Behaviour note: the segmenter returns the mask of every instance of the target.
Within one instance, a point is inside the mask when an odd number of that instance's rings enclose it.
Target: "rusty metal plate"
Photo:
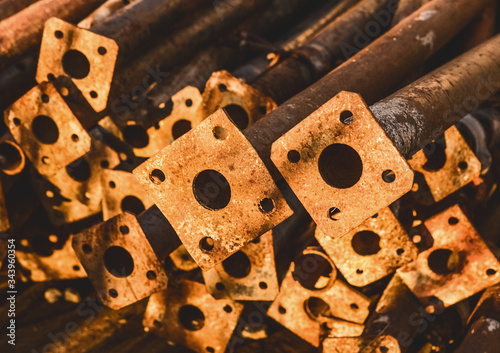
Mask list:
[[[136,215],[149,208],[154,205],[144,190],[137,181],[133,174],[128,172],[116,170],[106,170],[102,172],[102,179],[103,201],[102,206],[103,218],[105,221],[123,212],[128,212]]]
[[[73,249],[80,260],[103,303],[110,308],[118,309],[133,303],[167,287],[168,280],[160,262],[150,245],[135,216],[127,213],[123,213],[107,221],[90,228],[74,236],[73,243]]]
[[[198,89],[189,85],[171,97],[173,104],[171,115],[158,122],[157,126],[153,126],[146,130],[149,138],[147,146],[140,148],[135,146],[133,149],[135,155],[141,157],[150,157],[168,145],[188,131],[196,126],[208,116],[203,114],[201,110],[202,96]],[[123,133],[121,137],[123,140]]]
[[[279,139],[273,143],[271,155],[272,160],[320,229],[326,234],[335,238],[341,237],[368,218],[412,189],[413,181],[413,173],[407,162],[400,154],[373,116],[361,97],[357,94],[343,91],[325,104]]]
[[[184,245],[180,245],[177,249],[172,252],[169,256],[176,268],[182,271],[191,271],[199,268],[195,261],[192,258],[185,248]]]
[[[240,131],[222,110],[218,110],[195,129],[185,134],[134,170],[134,174],[158,207],[169,221],[192,257],[203,270],[208,270],[240,249],[256,237],[268,231],[293,213],[283,198],[269,173],[256,152]]]
[[[424,178],[435,201],[437,202],[471,182],[480,175],[481,169],[481,164],[460,133],[455,126],[453,126],[444,132],[444,136],[445,150],[439,143],[432,143],[428,145],[431,150],[428,151],[429,157],[427,157],[423,150],[416,153],[409,161],[412,168],[416,171],[422,173]]]
[[[398,353],[402,353],[397,339],[389,335],[382,335],[370,339],[370,338],[361,337],[357,338],[334,338],[326,339],[323,344],[323,353]]]
[[[259,119],[276,108],[277,104],[269,97],[233,76],[229,72],[222,70],[213,73],[207,82],[203,92],[202,112],[203,116],[209,116],[220,108],[226,108],[238,127],[242,130],[246,128]]]
[[[115,41],[83,29],[79,28],[57,18],[51,18],[45,23],[37,70],[36,79],[38,83],[62,76],[69,76],[75,85],[96,112],[101,112],[106,108],[110,88],[119,48]]]
[[[101,212],[102,206],[103,191],[102,186],[102,173],[108,168],[115,168],[120,162],[117,152],[112,149],[101,142],[102,136],[96,133],[99,130],[92,130],[91,150],[81,158],[50,176],[43,178],[36,176],[31,178],[36,186],[36,191],[42,203],[53,223],[57,225],[74,222],[88,217]]]
[[[44,82],[33,88],[5,111],[4,119],[15,140],[21,147],[40,174],[48,176],[53,175],[89,151],[91,146],[90,136],[88,135],[56,89],[51,83]]]
[[[442,302],[445,307],[452,305],[490,286],[500,282],[500,264],[463,213],[457,204],[424,222],[434,240],[433,247],[421,253],[415,261],[397,270],[397,272],[404,282],[426,307],[429,312],[434,312],[431,303],[436,302],[436,298]]]
[[[268,310],[268,315],[278,322],[315,347],[319,346],[321,337],[325,334],[337,337],[348,337],[359,336],[364,328],[362,324],[368,316],[370,300],[362,294],[353,289],[342,281],[336,278],[336,271],[333,263],[323,252],[313,248],[307,248],[292,264],[282,283],[280,293]]]
[[[416,259],[419,251],[389,208],[385,208],[342,237],[336,239],[326,235],[316,228],[315,238],[335,264],[337,268],[351,285],[361,287],[374,282],[392,273],[398,268]]]
[[[16,251],[16,257],[22,267],[30,270],[30,280],[37,282],[68,279],[83,278],[88,277],[73,249],[71,245],[72,243],[72,236],[70,236],[61,249],[53,248],[53,253],[49,256],[42,256],[35,253],[22,251],[23,250]]]
[[[174,286],[170,285],[167,290],[152,295],[148,303],[143,322],[146,330],[151,331],[176,343],[181,344],[199,353],[223,353],[236,326],[240,315],[243,309],[243,305],[228,299],[215,300],[207,291],[204,285],[196,282],[185,280],[178,282]]]
[[[240,250],[214,268],[203,273],[203,275],[207,289],[215,298],[229,298],[236,300],[273,301],[279,293],[279,288],[275,262],[272,230],[255,239]]]

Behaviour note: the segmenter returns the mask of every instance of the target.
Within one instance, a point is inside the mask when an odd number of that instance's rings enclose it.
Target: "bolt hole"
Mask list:
[[[259,235],[258,237],[257,237],[251,241],[253,244],[257,244],[260,243],[261,239]]]
[[[148,271],[146,275],[146,276],[149,280],[153,280],[157,278],[155,277],[157,277],[155,272],[153,271]]]
[[[83,79],[87,77],[90,71],[90,63],[86,56],[81,52],[77,50],[69,50],[63,55],[62,59],[62,63],[63,69],[66,74],[72,78],[77,79]]]
[[[373,232],[368,230],[364,230],[357,233],[352,237],[351,243],[353,250],[358,254],[362,256],[368,256],[377,254],[381,250],[380,245],[380,236]]]
[[[296,150],[290,150],[287,155],[288,160],[292,163],[297,163],[299,162],[301,158],[300,153]]]
[[[492,276],[496,274],[498,272],[495,270],[490,268],[490,269],[487,270],[486,273],[488,276]]]
[[[268,286],[267,283],[262,281],[262,282],[259,283],[259,285],[260,289],[265,290],[269,287]]]
[[[224,92],[227,91],[227,86],[223,84],[219,84],[218,88],[220,92]]]
[[[333,207],[329,209],[328,213],[328,217],[332,220],[336,221],[339,220],[338,215],[342,212],[337,207]]]
[[[55,76],[52,74],[48,74],[47,77],[47,79],[51,82],[55,81]]]
[[[243,130],[248,127],[250,119],[248,114],[245,109],[238,105],[234,104],[229,104],[231,105],[228,105],[223,108],[229,116],[231,119],[240,130]]]
[[[124,225],[119,227],[120,232],[124,235],[129,234],[130,231],[128,226]]]
[[[41,97],[42,102],[44,103],[48,103],[49,101],[50,100],[48,95],[46,94],[42,94]]]
[[[55,37],[58,39],[62,39],[64,36],[63,32],[59,30],[56,30],[54,33]]]
[[[44,144],[53,144],[58,141],[59,136],[59,132],[57,124],[50,117],[43,115],[39,115],[33,119],[31,126],[32,131],[36,139],[40,142]]]
[[[356,311],[360,308],[359,307],[356,303],[352,303],[351,305],[350,303],[350,308],[355,311]]]
[[[134,269],[134,262],[132,257],[128,251],[121,247],[117,246],[110,246],[105,252],[103,258],[105,267],[109,273],[116,277],[120,278],[127,277],[131,275]]]
[[[99,47],[98,49],[98,53],[101,55],[105,55],[107,52],[106,48],[104,47]]]
[[[225,290],[225,287],[223,283],[221,282],[217,282],[216,285],[216,289],[220,291],[221,291]]]
[[[216,126],[213,130],[213,133],[216,139],[221,140],[225,140],[229,135],[229,133],[227,131],[227,130],[220,126]]]
[[[114,181],[110,181],[109,183],[109,187],[113,189],[117,186],[116,185]]]
[[[424,169],[430,171],[437,171],[443,168],[445,164],[447,159],[445,150],[446,148],[444,137],[440,136],[439,138],[432,142],[426,145],[423,149],[424,154],[426,158],[426,162],[423,166]]]
[[[448,223],[451,225],[455,225],[459,223],[459,220],[455,217],[451,217],[448,219]]]
[[[165,174],[159,169],[155,169],[150,173],[149,177],[150,179],[153,183],[158,185],[165,181]]]
[[[217,210],[222,209],[227,206],[231,199],[231,188],[226,178],[220,173],[214,170],[209,169],[201,172],[194,178],[193,185],[193,192],[196,199],[202,206],[210,210]]]
[[[121,209],[123,213],[127,212],[132,214],[136,216],[145,211],[145,207],[142,201],[138,198],[134,196],[130,195],[124,197],[121,202]]]
[[[364,271],[360,269],[358,269],[357,268],[356,273],[360,275],[363,274]]]
[[[123,130],[122,135],[125,142],[134,148],[143,148],[149,145],[149,136],[146,130],[142,126],[138,125],[127,125]]]
[[[466,170],[468,167],[468,163],[464,161],[460,161],[462,162],[459,162],[458,167],[462,170]]]
[[[209,237],[205,237],[200,240],[199,246],[202,251],[209,252],[213,250],[215,244],[213,239]]]
[[[225,305],[227,306],[224,306],[223,310],[227,313],[231,313],[233,310],[231,306],[229,305]]]
[[[72,133],[71,138],[73,142],[78,142],[79,140],[79,136],[75,134],[73,134]]]
[[[81,268],[77,265],[74,265],[73,268],[74,271],[79,271],[80,269]]]
[[[67,166],[66,167],[66,171],[69,176],[76,181],[81,182],[83,182],[89,179],[91,175],[91,171],[90,164],[84,158],[80,158],[73,162]]]
[[[404,253],[404,249],[400,248],[396,250],[396,251],[398,255],[402,255]]]
[[[13,118],[13,122],[15,126],[20,126],[21,124],[21,122],[19,118]]]
[[[462,265],[462,259],[459,253],[452,251],[448,249],[436,249],[429,255],[427,260],[429,268],[435,273],[441,275],[446,275],[454,273],[458,273]]]
[[[174,140],[178,139],[180,137],[191,130],[192,126],[191,122],[187,120],[183,119],[180,119],[173,124],[172,129],[172,135]]]
[[[116,298],[118,296],[118,292],[114,289],[110,289],[108,292],[109,296],[113,298]]]
[[[90,91],[90,93],[89,93],[91,98],[96,99],[98,97],[98,93],[95,91]]]
[[[327,257],[323,255],[307,253],[298,257],[294,262],[294,270],[292,273],[292,277],[303,287],[309,290],[313,291],[325,289],[330,285],[331,279],[335,274],[334,268]]]
[[[251,270],[251,263],[247,255],[243,251],[238,251],[223,261],[222,264],[224,271],[231,277],[239,279],[247,277]]]
[[[278,312],[281,314],[286,314],[287,311],[286,310],[283,306],[280,305],[278,309]]]
[[[391,170],[385,170],[382,174],[382,178],[384,182],[388,183],[392,183],[395,181],[396,177],[395,173]]]
[[[187,99],[185,102],[185,104],[187,107],[191,107],[193,103],[194,102],[190,99]]]
[[[215,349],[213,347],[207,346],[206,349],[207,352],[210,353],[214,353],[215,351]]]
[[[380,349],[381,352],[384,353],[389,352],[389,349],[387,347],[383,346],[381,346]]]
[[[274,204],[273,200],[269,198],[263,198],[259,203],[259,208],[262,213],[269,213],[273,211],[275,207]]]
[[[83,252],[86,254],[90,254],[92,251],[92,250],[91,246],[87,244],[83,244],[82,247]]]
[[[109,162],[106,160],[102,160],[100,163],[101,168],[105,169],[109,168]]]
[[[345,125],[350,125],[353,121],[353,115],[351,111],[348,110],[344,110],[340,115],[340,121]]]

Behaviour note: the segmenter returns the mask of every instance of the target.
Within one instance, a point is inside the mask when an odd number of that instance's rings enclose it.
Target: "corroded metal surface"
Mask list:
[[[277,197],[275,184],[253,149],[240,132],[223,111],[219,110],[200,124],[198,129],[189,132],[134,170],[134,174],[156,204],[171,223],[188,251],[202,269],[207,270],[237,251],[254,238],[264,233],[291,215],[291,211],[283,199]],[[196,196],[194,183],[197,176],[203,171],[209,171],[207,178],[201,180]],[[232,222],[237,218],[241,222]],[[250,188],[246,185],[250,181]],[[163,195],[170,195],[168,199]]]
[[[389,208],[385,208],[342,237],[337,239],[326,235],[317,228],[315,236],[319,243],[335,264],[338,269],[351,285],[362,287],[378,280],[390,274],[400,267],[415,260],[419,251]]]
[[[341,92],[273,144],[271,158],[285,179],[316,223],[321,231],[333,238],[341,237],[369,217],[410,191],[413,183],[413,173],[406,161],[388,138],[360,97],[355,93]],[[363,195],[363,202],[359,203],[359,195]]]
[[[432,304],[436,298],[446,307],[454,304],[484,289],[489,286],[500,282],[500,264],[458,206],[454,206],[427,220],[425,224],[432,236],[434,241],[431,248],[419,254],[417,260],[398,269],[397,273],[432,314],[434,310]]]

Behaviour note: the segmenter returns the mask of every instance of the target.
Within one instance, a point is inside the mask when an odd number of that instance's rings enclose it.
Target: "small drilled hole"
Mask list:
[[[113,298],[116,298],[118,296],[118,292],[114,289],[110,289],[108,292],[109,296]]]
[[[21,124],[21,122],[19,118],[15,118],[14,117],[13,122],[15,126],[20,126]]]
[[[200,249],[206,252],[209,252],[213,250],[214,246],[214,240],[211,238],[209,237],[205,237],[201,239],[199,245]]]
[[[396,251],[398,255],[402,255],[404,253],[404,249],[400,248],[396,250]]]
[[[207,346],[206,349],[207,352],[210,353],[214,353],[215,351],[215,349],[213,347]]]
[[[220,126],[216,126],[213,130],[213,133],[216,139],[221,140],[225,140],[229,135],[229,133],[227,131],[227,130]]]
[[[387,347],[383,346],[381,346],[380,349],[381,352],[384,353],[389,352],[389,349]]]
[[[83,244],[82,247],[83,252],[87,254],[89,254],[93,251],[92,250],[91,246],[87,244]]]
[[[224,284],[221,282],[217,282],[216,285],[216,289],[220,291],[223,291],[225,288]]]
[[[101,168],[105,169],[108,168],[109,168],[109,162],[106,160],[102,160],[100,163]]]
[[[359,307],[356,303],[352,303],[350,306],[351,309],[356,311],[357,309],[358,311]]]
[[[194,102],[190,99],[187,99],[185,102],[185,104],[187,107],[191,107],[193,103]]]
[[[42,94],[41,97],[42,102],[44,103],[48,103],[49,101],[49,96],[46,94]]]
[[[154,169],[150,174],[150,179],[153,183],[158,185],[165,181],[165,175],[162,171],[158,169]]]
[[[262,213],[269,213],[273,211],[275,207],[274,204],[273,200],[269,198],[263,198],[259,203],[259,208]]]
[[[79,140],[79,136],[75,134],[73,134],[72,133],[71,138],[73,142],[78,142]]]
[[[58,39],[62,39],[64,36],[63,32],[59,30],[58,30],[54,32],[55,37]]]
[[[157,278],[155,277],[157,277],[155,272],[153,271],[148,271],[146,275],[149,280],[153,280]]]
[[[260,282],[259,285],[259,287],[263,290],[267,289],[268,287],[267,283],[265,282]]]
[[[98,96],[97,92],[94,91],[90,91],[90,97],[94,99],[96,99]]]
[[[468,165],[468,163],[464,161],[460,161],[462,162],[459,162],[458,167],[462,170],[463,170],[467,169]]]
[[[109,187],[113,189],[117,186],[116,185],[114,181],[110,181],[109,183]]]
[[[183,119],[180,119],[173,124],[172,129],[172,136],[174,140],[178,139],[180,137],[191,130],[192,126],[191,121]]]
[[[378,213],[374,214],[371,218],[376,219],[378,217]]]
[[[295,150],[290,150],[287,155],[288,160],[292,163],[297,163],[300,161],[301,157],[299,152]]]
[[[121,227],[119,228],[121,233],[124,234],[124,235],[129,233],[130,231],[128,226],[124,225],[123,226],[119,226]]]
[[[388,183],[392,183],[395,181],[396,177],[395,173],[391,170],[385,170],[382,174],[382,178],[384,182]]]
[[[227,89],[226,85],[222,84],[218,84],[220,85],[218,87],[220,92],[224,92],[228,90]]]
[[[281,314],[285,314],[287,312],[285,308],[284,307],[280,305],[278,309],[279,313]]]
[[[488,276],[492,276],[496,274],[497,272],[496,270],[492,269],[488,269],[486,272],[486,273]]]
[[[229,305],[225,305],[227,306],[224,306],[223,310],[227,313],[231,313],[233,310],[231,306]]]
[[[101,55],[105,55],[107,52],[106,48],[102,47],[99,47],[98,49],[98,53]]]
[[[364,271],[360,269],[357,269],[356,272],[358,274],[363,274]]]
[[[336,221],[339,220],[338,216],[341,212],[337,207],[333,207],[329,209],[328,213],[328,217],[332,220]]]
[[[205,321],[205,317],[203,313],[200,309],[195,306],[191,305],[185,305],[180,308],[178,315],[178,319],[182,326],[188,330],[193,331],[197,331],[203,328]]]
[[[340,120],[343,124],[348,125],[350,125],[353,121],[353,115],[351,111],[347,110],[345,111],[343,111],[340,115]]]
[[[80,269],[81,268],[77,265],[74,265],[73,268],[74,271],[79,271]]]
[[[448,219],[448,223],[451,225],[455,225],[459,223],[459,220],[455,217],[451,217]]]

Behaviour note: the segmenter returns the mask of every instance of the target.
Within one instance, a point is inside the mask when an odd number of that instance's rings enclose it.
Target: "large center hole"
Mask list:
[[[231,188],[226,178],[220,173],[214,170],[204,170],[196,176],[193,182],[193,188],[194,196],[201,205],[210,210],[216,210],[224,208],[229,202],[231,198]]]
[[[355,185],[361,177],[363,169],[363,164],[359,155],[352,147],[344,144],[332,144],[324,149],[319,158],[318,165],[320,174],[325,182],[331,186],[336,188],[343,189],[349,188]]]
[[[172,135],[174,140],[180,137],[191,130],[192,126],[190,121],[184,119],[180,119],[173,124],[172,129]]]
[[[202,311],[195,306],[191,305],[185,305],[180,308],[178,315],[179,322],[188,330],[193,331],[197,331],[203,328],[205,321],[205,317]]]
[[[89,179],[91,175],[91,169],[89,164],[86,159],[82,158],[80,158],[66,166],[66,171],[69,176],[76,181],[81,182],[83,182]]]
[[[125,141],[127,143],[134,148],[143,148],[149,145],[149,136],[146,130],[142,126],[136,125],[129,125],[124,128],[122,133]]]
[[[249,123],[249,117],[245,109],[240,106],[235,104],[230,104],[232,105],[227,105],[224,109],[231,119],[241,131],[248,127]]]
[[[59,131],[56,123],[49,117],[44,115],[41,115],[34,118],[31,125],[32,132],[37,140],[44,144],[54,144],[58,139],[59,135]]]
[[[329,260],[325,257],[318,254],[304,254],[295,260],[295,268],[292,274],[293,278],[301,284],[305,288],[311,290],[320,290],[325,288],[329,285],[333,270]]]
[[[330,306],[326,302],[320,298],[316,297],[309,297],[304,303],[304,308],[309,317],[314,320],[318,320],[322,317],[332,317]]]
[[[445,164],[447,159],[445,149],[446,149],[445,140],[443,136],[437,139],[438,142],[434,141],[430,143],[423,148],[424,155],[426,156],[426,162],[423,166],[424,169],[430,171],[437,171],[443,168]]]
[[[121,202],[121,208],[122,212],[127,212],[137,216],[138,215],[144,211],[145,211],[145,207],[141,200],[134,196],[130,195],[125,197],[124,197]]]
[[[381,250],[380,245],[380,236],[372,231],[365,230],[357,233],[354,235],[351,241],[352,247],[355,252],[360,255],[365,256],[377,254]]]
[[[116,277],[122,278],[131,275],[134,269],[134,262],[132,257],[128,251],[121,247],[117,246],[112,246],[108,248],[104,254],[104,264],[109,273]]]
[[[5,171],[13,171],[21,165],[22,161],[22,155],[20,150],[14,145],[8,141],[3,141],[5,142],[0,143],[0,168]]]
[[[462,266],[462,258],[458,252],[455,252],[448,249],[437,249],[430,254],[428,258],[428,265],[431,270],[437,274],[441,275],[445,275],[459,272]]]
[[[85,55],[81,52],[77,50],[68,50],[63,56],[62,61],[63,69],[66,74],[72,78],[77,79],[82,79],[87,77],[90,71],[90,65],[89,61]]]
[[[246,277],[250,273],[251,267],[251,263],[247,255],[243,251],[238,251],[222,262],[223,267],[225,272],[230,276],[234,278],[242,278]]]

